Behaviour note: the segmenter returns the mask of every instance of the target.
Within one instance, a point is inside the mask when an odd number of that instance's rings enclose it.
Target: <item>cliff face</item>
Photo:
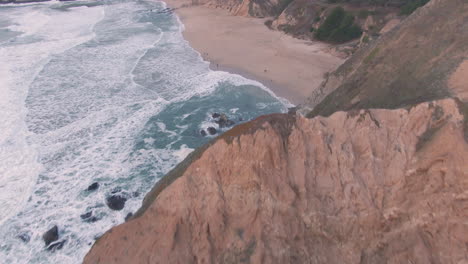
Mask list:
[[[227,9],[234,15],[243,16],[261,17],[265,17],[274,16],[282,11],[286,7],[290,0],[192,0],[192,4],[206,4],[213,7]]]
[[[99,239],[85,258],[84,263],[465,263],[468,259],[468,225],[468,145],[463,138],[464,119],[462,105],[451,99],[424,103],[406,110],[364,110],[335,113],[329,117],[304,118],[300,116],[279,114],[262,117],[234,128],[203,149],[199,149],[173,171],[148,194],[138,217],[112,229]]]
[[[406,15],[401,15],[401,8],[407,3],[415,1],[411,0],[394,1],[390,0],[377,1],[371,0],[336,0],[332,1],[322,0],[193,0],[185,5],[204,5],[212,7],[226,9],[232,14],[238,16],[246,16],[262,18],[266,18],[265,24],[272,29],[282,31],[297,38],[304,39],[316,39],[315,34],[320,27],[333,12],[336,7],[342,7],[345,12],[346,16],[351,16],[354,24],[360,27],[363,32],[362,36],[351,41],[347,38],[338,42],[347,44],[342,45],[335,45],[333,48],[343,56],[347,56],[353,53],[361,46],[377,38],[384,32],[392,28],[402,20]],[[337,41],[327,40],[330,42],[337,44]],[[327,41],[322,36],[321,40]],[[340,23],[335,26],[338,27]]]
[[[347,14],[352,15],[356,24],[360,26],[367,38],[366,42],[378,37],[381,31],[385,26],[390,27],[391,25],[390,20],[393,23],[400,21],[401,17],[398,16],[400,8],[393,6],[386,6],[367,4],[362,4],[351,1],[344,3],[333,3],[333,1],[307,0],[292,0],[281,13],[273,18],[272,23],[272,28],[280,30],[297,37],[303,38],[314,39],[314,35],[316,31],[336,7],[341,7],[345,10]],[[349,43],[345,46],[352,46],[356,43]]]
[[[422,102],[450,97],[458,97],[463,101],[467,102],[468,82],[466,78],[468,74],[468,2],[464,0],[433,0],[419,9],[393,30],[382,36],[375,42],[360,50],[328,77],[322,85],[308,100],[304,107],[306,113],[313,109],[309,116],[322,115],[329,115],[337,111],[367,108],[397,108]]]
[[[330,76],[304,109],[310,119],[294,114],[280,114],[265,116],[234,128],[193,153],[158,183],[146,197],[142,207],[133,219],[112,229],[99,239],[85,258],[84,263],[392,263],[468,263],[468,97],[468,38],[468,3],[464,0],[432,0],[426,7],[422,8],[374,43],[361,50]],[[371,108],[401,108],[392,110]]]

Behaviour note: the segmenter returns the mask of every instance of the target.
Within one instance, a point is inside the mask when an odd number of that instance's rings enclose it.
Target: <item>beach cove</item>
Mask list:
[[[204,59],[211,62],[210,67],[214,70],[220,70],[240,74],[247,78],[259,81],[272,90],[277,96],[285,98],[295,105],[304,102],[321,83],[326,73],[334,70],[345,60],[330,53],[328,44],[297,39],[278,31],[270,30],[264,23],[264,19],[236,16],[232,15],[225,9],[208,7],[203,5],[193,5],[187,0],[167,0],[168,7],[174,9],[184,26],[183,36],[189,42],[191,47],[200,52]]]

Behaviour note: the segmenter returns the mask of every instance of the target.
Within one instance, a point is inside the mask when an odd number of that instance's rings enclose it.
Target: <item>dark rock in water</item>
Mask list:
[[[93,216],[93,212],[91,211],[89,212],[88,212],[84,214],[80,215],[80,218],[84,220],[84,222],[91,223],[93,223],[101,219],[95,216]]]
[[[87,191],[94,191],[98,189],[99,187],[99,183],[97,182],[95,182],[90,185],[89,186],[87,189]]]
[[[101,219],[95,216],[93,216],[89,218],[84,221],[88,223],[93,223],[98,221],[99,220]]]
[[[136,191],[132,193],[133,197],[139,197],[140,193]]]
[[[290,114],[295,115],[297,111],[297,107],[291,107],[289,108],[288,109],[288,114]]]
[[[218,120],[214,121],[219,125],[220,128],[229,127],[235,124],[235,122],[229,119],[228,118],[225,114],[221,114]]]
[[[243,121],[244,119],[241,117],[238,118],[239,121]]]
[[[20,234],[18,237],[19,239],[26,243],[28,243],[30,240],[30,235],[26,233],[22,233],[24,234]]]
[[[81,217],[79,218],[83,219],[87,219],[91,217],[92,215],[92,211],[88,212],[79,216]]]
[[[208,131],[210,135],[214,135],[218,132],[217,131],[214,127],[208,127],[207,130]]]
[[[62,249],[64,245],[67,241],[68,240],[64,240],[54,243],[47,247],[47,250],[50,251],[54,252],[54,251]]]
[[[125,222],[126,222],[131,219],[132,215],[133,217],[133,212],[132,214],[131,212],[127,214],[125,218]]]
[[[201,130],[200,133],[204,138],[207,134],[205,130]]]
[[[114,188],[111,192],[113,194],[123,191],[122,190],[120,187],[118,187]]]
[[[225,127],[230,127],[234,125],[235,123],[235,122],[231,120],[227,120],[225,125],[227,126]]]
[[[127,198],[124,197],[120,195],[112,195],[106,198],[106,203],[109,208],[113,210],[121,210],[124,208]]]
[[[44,241],[46,246],[47,246],[51,243],[59,239],[58,231],[58,227],[56,225],[50,229],[45,233],[44,233],[42,237]]]
[[[218,113],[213,113],[212,116],[212,118],[219,118],[221,115]]]

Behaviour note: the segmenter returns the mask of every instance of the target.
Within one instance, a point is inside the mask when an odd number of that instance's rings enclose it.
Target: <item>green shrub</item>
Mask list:
[[[369,41],[369,37],[368,36],[364,36],[363,40],[361,40],[365,43],[368,43]]]
[[[319,40],[332,42],[339,43],[345,42],[358,37],[362,34],[362,30],[358,25],[354,24],[354,17],[352,14],[348,13],[341,7],[335,7],[320,27],[316,30],[315,37]]]
[[[362,19],[364,19],[368,17],[369,15],[369,11],[367,10],[360,10],[358,14],[358,17]]]
[[[418,8],[425,5],[425,4],[429,2],[429,0],[411,0],[403,6],[401,7],[400,12],[401,15],[409,15],[415,11]]]

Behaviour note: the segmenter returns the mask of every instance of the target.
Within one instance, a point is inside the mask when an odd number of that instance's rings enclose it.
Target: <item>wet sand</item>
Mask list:
[[[287,99],[294,104],[302,103],[321,83],[326,73],[335,70],[344,60],[328,53],[328,46],[322,43],[300,40],[287,35],[281,32],[272,30],[265,26],[263,19],[234,16],[230,14],[226,10],[197,5],[192,5],[186,0],[166,0],[168,7],[177,8],[175,12],[181,20],[185,27],[184,36],[191,46],[202,54],[203,58],[211,63],[211,68],[215,70],[221,70],[242,75],[247,78],[259,81],[269,88],[277,95]]]

